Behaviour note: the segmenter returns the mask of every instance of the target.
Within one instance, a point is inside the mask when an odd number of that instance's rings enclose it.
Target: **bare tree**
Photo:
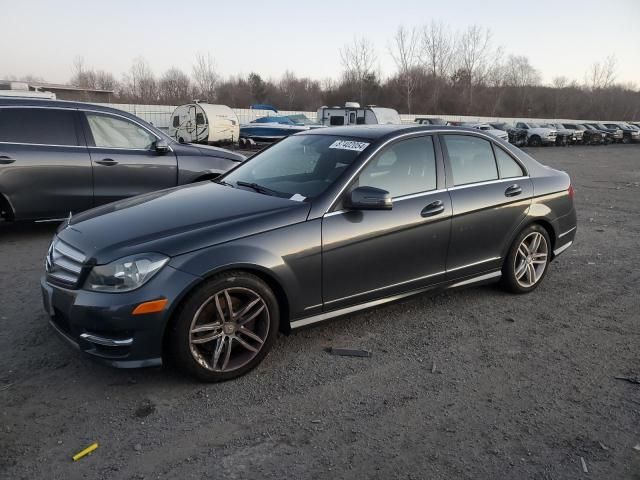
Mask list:
[[[193,68],[193,77],[195,82],[197,93],[202,99],[213,101],[216,96],[216,88],[219,82],[219,78],[215,61],[212,55],[209,52],[205,54],[199,52],[196,56],[196,62]]]
[[[287,102],[287,106],[288,110],[292,109],[299,85],[300,82],[294,73],[288,70],[286,70],[281,79],[278,86],[280,90],[284,96]]]
[[[162,76],[158,83],[158,92],[159,98],[163,103],[170,104],[177,104],[187,102],[189,99],[191,87],[191,82],[189,77],[181,69],[174,67],[166,71]]]
[[[96,88],[96,78],[95,73],[92,68],[87,67],[84,57],[79,55],[75,57],[72,70],[73,74],[70,83],[75,86],[85,88]]]
[[[118,87],[118,83],[113,74],[109,72],[102,70],[96,70],[95,73],[95,88],[103,90],[115,91]]]
[[[351,44],[346,44],[340,51],[341,61],[343,66],[345,79],[347,82],[356,84],[359,96],[359,101],[363,103],[364,95],[365,85],[376,77],[374,67],[377,58],[372,43],[364,37],[359,38],[355,38]]]
[[[617,61],[615,55],[610,55],[602,62],[596,62],[592,65],[587,73],[586,82],[587,87],[592,91],[611,87],[615,81],[616,75]]]
[[[153,74],[147,62],[144,58],[140,57],[135,59],[129,71],[129,73],[125,78],[125,89],[126,94],[133,101],[137,103],[153,103],[157,101],[157,83]]]
[[[458,62],[458,71],[466,84],[468,96],[468,110],[470,111],[473,107],[473,95],[475,86],[482,83],[485,79],[492,56],[494,52],[491,47],[491,30],[475,25],[467,27],[458,38],[456,55]]]
[[[420,65],[419,44],[419,33],[414,27],[409,30],[402,26],[399,26],[396,32],[393,45],[390,49],[390,53],[397,67],[400,80],[403,86],[405,92],[407,105],[407,111],[410,115],[412,111],[412,99],[413,93],[417,86],[420,78],[421,69]]]

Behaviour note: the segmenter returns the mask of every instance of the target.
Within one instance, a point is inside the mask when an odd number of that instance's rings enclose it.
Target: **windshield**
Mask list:
[[[297,199],[301,201],[319,196],[331,185],[369,144],[365,141],[330,135],[294,135],[284,139],[238,167],[221,179],[232,186],[256,190],[262,193]]]
[[[540,128],[540,125],[536,123],[530,123],[528,124],[530,128]]]

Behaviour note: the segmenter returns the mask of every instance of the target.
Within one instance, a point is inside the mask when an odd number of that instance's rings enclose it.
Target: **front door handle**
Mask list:
[[[421,212],[420,215],[423,217],[428,217],[436,215],[444,212],[445,208],[444,204],[441,200],[437,200],[427,205]]]
[[[522,188],[517,184],[513,184],[508,187],[505,191],[505,196],[510,197],[516,196],[521,194],[522,192]]]
[[[15,159],[5,155],[1,155],[0,158],[0,164],[10,164],[15,162],[16,161]]]
[[[117,161],[110,158],[104,158],[106,159],[98,160],[97,159],[96,163],[106,166],[111,166],[116,165],[119,163]]]

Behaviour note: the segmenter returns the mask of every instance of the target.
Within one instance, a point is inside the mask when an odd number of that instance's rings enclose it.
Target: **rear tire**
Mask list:
[[[279,327],[279,310],[276,298],[271,289],[259,278],[247,272],[231,271],[215,276],[192,292],[180,309],[176,312],[171,334],[170,345],[174,360],[179,369],[204,382],[217,382],[233,379],[245,374],[261,363],[275,341]]]
[[[529,146],[536,147],[537,147],[541,146],[542,142],[540,137],[537,135],[533,135],[529,140]]]
[[[502,283],[504,288],[513,293],[528,293],[534,290],[541,282],[547,272],[551,254],[551,243],[547,231],[541,226],[537,224],[532,224],[521,231],[512,244],[502,267]]]

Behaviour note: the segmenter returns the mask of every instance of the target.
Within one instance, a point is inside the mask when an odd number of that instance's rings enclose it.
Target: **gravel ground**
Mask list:
[[[46,249],[55,227],[43,225],[0,225],[0,478],[15,479],[335,478],[478,479],[640,479],[640,399],[640,386],[614,377],[640,377],[640,271],[640,145],[601,147],[542,148],[529,150],[542,162],[569,172],[575,185],[579,222],[578,241],[553,264],[542,286],[532,294],[514,297],[490,286],[420,296],[283,337],[261,366],[247,376],[224,384],[202,385],[163,369],[124,371],[100,366],[74,352],[53,333],[42,310],[38,282]],[[324,351],[334,345],[372,350],[372,358],[337,357]],[[94,441],[101,445],[92,455],[74,463],[69,457]]]

